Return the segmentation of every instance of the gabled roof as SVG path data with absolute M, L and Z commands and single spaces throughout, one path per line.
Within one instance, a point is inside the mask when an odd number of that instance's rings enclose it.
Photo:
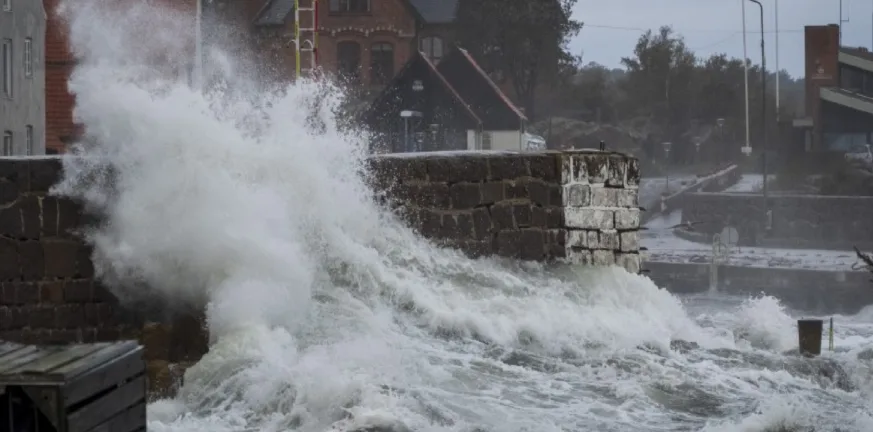
M 394 97 L 393 92 L 409 70 L 418 62 L 423 62 L 429 71 L 460 106 L 464 108 L 466 114 L 473 120 L 481 126 L 483 122 L 470 106 L 461 96 L 458 92 L 438 70 L 434 64 L 430 61 L 424 53 L 418 51 L 403 67 L 394 77 L 390 83 L 385 87 L 371 105 L 371 113 L 375 111 L 372 109 L 385 103 L 388 98 Z
M 293 11 L 295 2 L 294 0 L 267 0 L 253 21 L 254 26 L 280 26 L 284 25 L 287 18 Z
M 415 8 L 423 21 L 429 24 L 447 24 L 455 22 L 457 9 L 459 0 L 408 0 L 411 5 Z
M 465 49 L 458 47 L 456 49 L 470 64 L 475 70 L 493 90 L 505 105 L 517 115 L 522 120 L 526 121 L 528 120 L 524 113 L 517 107 L 493 81 L 489 76 Z

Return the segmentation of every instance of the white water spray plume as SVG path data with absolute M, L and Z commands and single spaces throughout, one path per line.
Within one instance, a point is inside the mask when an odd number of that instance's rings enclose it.
M 76 97 L 75 119 L 85 126 L 85 136 L 65 162 L 65 178 L 56 190 L 100 210 L 106 222 L 86 234 L 95 247 L 95 267 L 121 298 L 151 296 L 178 303 L 205 304 L 212 342 L 209 353 L 188 371 L 179 396 L 149 405 L 150 431 L 528 431 L 771 430 L 789 419 L 799 426 L 870 424 L 869 406 L 857 389 L 823 380 L 802 361 L 780 353 L 794 329 L 780 323 L 791 319 L 776 301 L 767 298 L 694 310 L 644 277 L 616 269 L 588 269 L 564 265 L 519 264 L 499 259 L 470 260 L 456 252 L 431 246 L 374 201 L 361 174 L 368 141 L 365 131 L 339 128 L 336 114 L 343 101 L 342 91 L 322 81 L 279 86 L 266 85 L 242 61 L 240 52 L 211 46 L 205 63 L 218 66 L 207 71 L 208 91 L 194 91 L 184 73 L 191 63 L 191 17 L 142 2 L 69 0 L 61 6 L 78 62 L 69 84 Z M 820 360 L 820 367 L 839 371 L 856 351 Z M 858 337 L 873 337 L 871 326 L 860 323 Z M 111 181 L 101 167 L 112 166 Z

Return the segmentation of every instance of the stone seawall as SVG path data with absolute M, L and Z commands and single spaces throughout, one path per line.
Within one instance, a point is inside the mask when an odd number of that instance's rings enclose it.
M 777 298 L 788 307 L 815 314 L 855 314 L 865 306 L 873 304 L 873 288 L 870 283 L 869 273 L 864 271 L 848 271 L 844 272 L 820 270 L 721 265 L 717 271 L 717 291 L 724 294 L 742 296 L 770 295 Z M 647 275 L 659 286 L 673 293 L 684 294 L 703 293 L 708 291 L 710 283 L 710 264 L 650 262 L 646 261 L 643 266 L 649 271 Z
M 495 255 L 525 260 L 547 260 L 562 259 L 589 265 L 619 265 L 632 272 L 639 272 L 639 237 L 640 211 L 638 207 L 639 170 L 637 160 L 620 154 L 596 151 L 530 152 L 445 152 L 381 155 L 369 160 L 375 189 L 384 192 L 383 196 L 414 229 L 424 236 L 442 245 L 459 248 L 471 256 Z
M 594 152 L 547 153 L 530 154 L 492 153 L 434 154 L 410 157 L 380 156 L 370 161 L 387 199 L 423 234 L 446 245 L 458 247 L 473 255 L 499 254 L 508 257 L 533 260 L 566 259 L 582 263 L 604 265 L 617 263 L 634 272 L 639 270 L 638 238 L 639 210 L 636 206 L 639 173 L 636 160 L 617 154 Z M 62 174 L 60 158 L 45 157 L 0 158 L 0 339 L 31 344 L 91 342 L 137 338 L 145 347 L 151 394 L 156 397 L 171 392 L 182 373 L 209 349 L 201 311 L 184 311 L 166 304 L 126 305 L 120 303 L 95 275 L 90 248 L 79 234 L 86 223 L 100 218 L 86 216 L 78 203 L 48 194 L 51 186 L 57 183 Z
M 686 196 L 681 209 L 683 222 L 696 222 L 695 229 L 708 234 L 715 234 L 728 224 L 738 229 L 740 246 L 786 247 L 851 250 L 853 244 L 869 249 L 873 244 L 873 221 L 870 217 L 873 212 L 873 197 L 850 197 L 803 195 L 773 195 L 769 197 L 769 207 L 772 211 L 772 230 L 765 232 L 765 209 L 763 196 L 759 194 L 696 193 Z
M 201 321 L 195 316 L 179 316 L 173 319 L 153 321 L 133 309 L 122 307 L 111 293 L 95 279 L 90 247 L 76 234 L 86 220 L 79 205 L 67 199 L 48 195 L 49 188 L 58 181 L 61 171 L 60 158 L 39 158 L 0 158 L 0 339 L 30 344 L 92 342 L 137 339 L 144 344 L 152 395 L 166 394 L 186 365 L 198 359 L 206 350 L 206 340 Z

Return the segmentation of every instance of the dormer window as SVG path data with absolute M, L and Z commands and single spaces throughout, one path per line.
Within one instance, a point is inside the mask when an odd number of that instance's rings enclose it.
M 370 0 L 330 0 L 330 12 L 336 14 L 358 14 L 369 13 L 371 10 Z

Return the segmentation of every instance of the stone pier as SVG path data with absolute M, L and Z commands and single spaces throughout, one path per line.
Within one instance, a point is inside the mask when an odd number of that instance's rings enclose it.
M 639 166 L 636 159 L 621 154 L 591 150 L 576 150 L 560 152 L 445 152 L 380 155 L 369 160 L 374 188 L 419 233 L 441 245 L 459 248 L 471 256 L 496 255 L 524 260 L 563 260 L 588 265 L 619 265 L 632 272 L 640 270 L 639 241 L 640 211 L 638 205 Z

